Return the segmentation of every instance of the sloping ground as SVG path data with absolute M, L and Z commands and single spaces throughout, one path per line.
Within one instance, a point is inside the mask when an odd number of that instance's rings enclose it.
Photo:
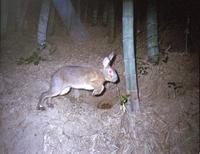
M 161 63 L 157 66 L 153 66 L 145 60 L 144 34 L 139 35 L 138 52 L 138 63 L 139 81 L 141 105 L 141 112 L 135 115 L 124 113 L 120 110 L 119 99 L 120 95 L 125 94 L 123 67 L 122 45 L 119 36 L 113 44 L 107 44 L 106 30 L 102 28 L 89 27 L 89 31 L 90 37 L 87 41 L 76 44 L 70 41 L 62 32 L 58 35 L 53 36 L 50 41 L 56 45 L 56 51 L 49 55 L 47 50 L 42 56 L 47 60 L 39 62 L 39 65 L 16 65 L 17 58 L 23 57 L 32 53 L 36 47 L 35 41 L 37 37 L 26 35 L 22 37 L 16 36 L 11 37 L 2 42 L 0 85 L 0 107 L 1 111 L 0 122 L 0 153 L 10 154 L 23 153 L 33 154 L 37 153 L 74 154 L 115 154 L 128 154 L 133 153 L 137 154 L 150 153 L 199 153 L 199 147 L 199 59 L 199 55 L 195 53 L 188 55 L 181 53 L 173 53 L 174 48 L 165 48 L 161 58 Z M 91 92 L 85 91 L 72 90 L 68 95 L 54 98 L 55 108 L 44 111 L 37 111 L 36 108 L 40 94 L 44 91 L 48 89 L 51 74 L 61 66 L 70 64 L 91 65 L 100 67 L 102 59 L 113 49 L 117 55 L 114 65 L 120 77 L 120 82 L 118 85 L 106 84 L 106 91 L 103 96 L 97 97 L 92 97 Z M 101 109 L 97 107 L 105 105 L 105 101 L 113 107 L 109 109 Z

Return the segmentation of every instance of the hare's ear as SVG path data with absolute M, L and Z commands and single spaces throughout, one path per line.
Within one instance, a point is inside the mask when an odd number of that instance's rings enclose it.
M 114 52 L 111 52 L 108 56 L 104 58 L 103 63 L 104 68 L 110 65 L 110 63 L 113 59 L 115 55 Z
M 109 54 L 109 56 L 108 57 L 111 62 L 112 60 L 113 59 L 115 55 L 113 51 Z
M 109 66 L 110 62 L 110 59 L 107 57 L 105 57 L 103 61 L 103 64 L 104 68 L 108 66 Z

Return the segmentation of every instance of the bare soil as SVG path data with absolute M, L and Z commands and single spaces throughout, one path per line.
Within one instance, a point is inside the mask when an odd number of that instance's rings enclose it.
M 95 154 L 131 154 L 158 153 L 195 154 L 199 152 L 199 52 L 185 53 L 178 48 L 174 42 L 181 43 L 168 33 L 170 35 L 165 36 L 166 40 L 171 40 L 172 44 L 168 41 L 161 44 L 162 53 L 159 65 L 153 65 L 147 62 L 146 58 L 147 52 L 145 42 L 145 33 L 142 31 L 137 37 L 137 63 L 139 80 L 140 104 L 141 112 L 136 114 L 124 112 L 120 109 L 120 95 L 125 94 L 125 84 L 121 33 L 117 35 L 114 43 L 108 43 L 107 30 L 103 27 L 87 27 L 89 37 L 82 42 L 75 43 L 61 30 L 47 40 L 51 42 L 42 54 L 46 60 L 41 62 L 37 65 L 30 64 L 26 65 L 17 65 L 16 61 L 18 58 L 27 56 L 36 50 L 36 36 L 31 34 L 24 34 L 22 37 L 17 34 L 9 37 L 1 42 L 0 88 L 0 153 L 5 154 Z M 72 90 L 69 94 L 53 98 L 55 108 L 44 111 L 35 110 L 40 95 L 49 88 L 50 77 L 52 73 L 62 66 L 67 65 L 92 65 L 96 67 L 100 67 L 103 58 L 113 49 L 117 55 L 113 65 L 119 74 L 120 82 L 116 85 L 107 82 L 105 92 L 102 96 L 96 97 L 91 96 L 91 92 L 82 90 Z M 56 48 L 55 52 L 48 54 L 52 47 L 50 44 L 54 44 Z

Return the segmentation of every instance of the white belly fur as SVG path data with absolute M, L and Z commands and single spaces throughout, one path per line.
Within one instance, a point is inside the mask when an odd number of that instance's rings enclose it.
M 95 88 L 90 85 L 86 84 L 82 84 L 80 85 L 72 85 L 71 87 L 76 89 L 80 89 L 93 90 Z

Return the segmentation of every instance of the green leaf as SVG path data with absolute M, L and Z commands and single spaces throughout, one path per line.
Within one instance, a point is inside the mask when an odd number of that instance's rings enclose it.
M 127 95 L 121 95 L 120 98 L 120 104 L 122 105 L 128 102 L 128 99 L 129 95 L 125 94 Z

